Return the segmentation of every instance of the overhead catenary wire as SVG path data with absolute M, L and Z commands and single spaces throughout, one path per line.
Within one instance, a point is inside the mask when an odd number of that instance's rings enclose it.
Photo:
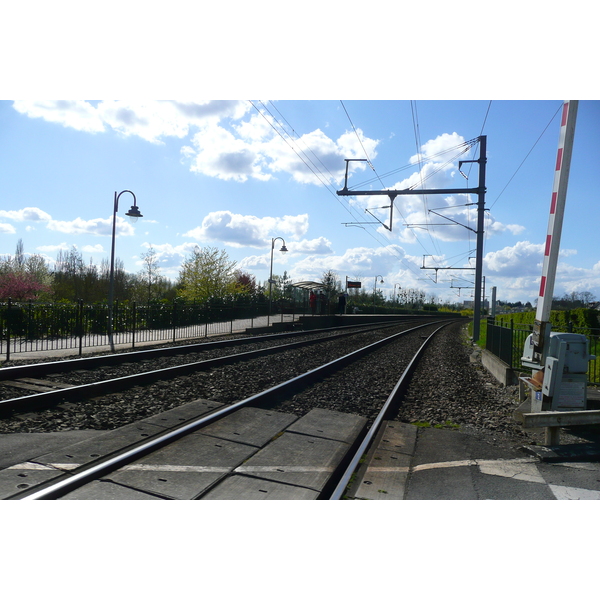
M 434 156 L 442 156 L 450 152 L 457 152 L 450 159 L 434 170 L 425 177 L 423 177 L 423 167 L 421 157 L 421 148 L 416 103 L 411 102 L 411 108 L 413 116 L 413 125 L 415 136 L 417 157 L 419 164 L 419 177 L 422 187 L 424 187 L 424 182 L 445 168 L 449 164 L 455 162 L 460 155 L 468 151 L 477 140 L 470 140 L 454 147 L 440 152 Z M 386 187 L 381 178 L 376 172 L 364 147 L 348 111 L 342 101 L 340 101 L 343 107 L 347 117 L 363 149 L 367 161 L 376 175 L 376 178 L 371 179 L 366 183 L 370 183 L 378 179 L 381 185 L 385 189 Z M 443 254 L 433 238 L 430 227 L 425 227 L 436 253 L 441 256 Z M 405 225 L 408 225 L 407 220 L 402 213 L 398 206 L 394 204 L 393 207 L 401 217 Z M 425 217 L 429 221 L 426 194 L 423 197 Z M 415 239 L 427 254 L 429 252 L 417 235 L 413 233 Z M 437 279 L 426 276 L 437 284 Z M 409 189 L 415 189 L 417 184 L 413 184 Z M 403 168 L 414 168 L 414 165 L 409 165 Z M 357 185 L 349 189 L 357 189 Z M 393 173 L 403 169 L 396 170 L 391 172 Z M 428 156 L 430 160 L 433 156 Z M 428 256 L 434 256 L 432 253 Z M 434 260 L 437 264 L 435 257 Z
M 340 99 L 340 102 L 350 123 L 362 149 L 364 153 L 368 163 L 370 167 L 376 175 L 377 178 L 380 182 L 383 188 L 385 186 L 383 182 L 377 173 L 367 152 L 355 126 L 343 102 Z
M 418 118 L 416 101 L 411 101 L 411 109 L 417 156 L 419 168 L 419 178 L 421 182 L 421 188 L 424 188 L 423 172 L 422 155 L 421 150 L 422 146 L 420 136 Z M 424 210 L 424 214 L 427 225 L 428 225 L 426 229 L 432 244 L 438 255 L 442 254 L 441 250 L 434 240 L 430 230 L 429 211 L 427 199 L 427 195 L 425 193 L 422 197 Z
M 488 209 L 488 214 L 487 218 L 491 219 L 492 217 L 491 210 L 495 205 L 506 190 L 535 148 L 562 108 L 564 103 L 560 103 L 552 116 L 532 146 L 509 179 L 491 205 Z M 486 113 L 483 126 L 482 127 L 482 132 L 488 117 L 491 100 Z M 484 239 L 484 247 L 487 242 L 488 236 L 488 228 L 486 228 Z
M 377 173 L 364 146 L 356 128 L 343 102 L 344 101 L 339 100 L 358 140 L 362 148 L 366 158 L 367 162 L 373 171 L 376 175 L 376 179 L 380 182 L 381 185 L 384 189 L 386 187 L 381 178 Z M 404 222 L 406 222 L 406 220 L 397 206 L 394 205 L 394 208 L 398 211 Z M 416 241 L 421 245 L 424 250 L 426 250 L 425 246 L 421 242 L 416 234 L 415 236 Z M 410 267 L 411 267 L 410 263 L 406 263 L 403 259 L 401 259 L 403 263 Z M 371 180 L 371 181 L 375 181 L 375 178 Z M 417 153 L 419 150 L 417 147 Z
M 259 101 L 271 118 L 270 120 L 253 101 L 248 101 L 258 113 L 281 138 L 307 167 L 313 173 L 316 178 L 352 217 L 359 220 L 360 215 L 355 212 L 350 205 L 342 202 L 335 192 L 335 190 L 317 166 L 302 151 L 298 151 L 294 146 L 293 139 L 281 125 L 276 117 L 265 107 L 264 103 Z M 389 252 L 392 252 L 399 256 L 401 262 L 417 276 L 418 270 L 411 263 L 407 262 L 394 246 L 389 244 L 389 240 L 385 240 L 377 239 L 372 231 L 364 230 L 380 245 Z M 285 118 L 284 120 L 297 137 L 297 135 L 294 129 Z M 333 181 L 336 178 L 330 173 L 328 173 Z M 278 124 L 280 128 L 276 127 L 274 123 Z M 278 109 L 277 112 L 283 117 Z
M 465 153 L 478 142 L 478 138 L 461 144 L 453 148 L 440 152 L 437 156 L 441 156 L 450 152 L 456 151 L 450 159 L 435 169 L 425 177 L 423 177 L 423 165 L 420 138 L 418 116 L 416 102 L 411 101 L 411 108 L 416 147 L 417 157 L 419 168 L 419 178 L 421 186 L 424 187 L 424 182 L 457 160 L 460 155 Z M 432 224 L 430 224 L 427 197 L 425 193 L 422 198 L 424 207 L 424 211 L 426 222 L 424 226 L 437 255 L 442 256 L 442 252 L 433 237 L 431 230 Z M 415 239 L 427 254 L 433 258 L 435 265 L 439 264 L 434 254 L 429 254 L 428 250 L 421 241 L 418 235 L 413 233 Z M 402 219 L 405 225 L 409 225 L 405 217 L 396 203 L 392 206 L 398 213 Z M 357 137 L 358 134 L 346 107 L 342 105 Z M 383 188 L 386 187 L 381 179 L 379 175 L 376 176 Z M 370 164 L 370 159 L 361 143 L 367 159 Z M 414 184 L 408 189 L 415 189 L 418 184 Z M 429 277 L 435 283 L 437 283 L 437 271 L 435 280 Z M 367 182 L 368 183 L 375 181 L 375 177 Z M 356 185 L 349 189 L 355 189 L 360 186 Z M 413 168 L 412 164 L 404 168 Z M 432 159 L 432 155 L 427 158 Z
M 490 207 L 490 211 L 496 203 L 517 174 L 538 143 L 539 142 L 562 108 L 564 103 L 561 103 L 546 126 L 522 161 L 494 201 Z

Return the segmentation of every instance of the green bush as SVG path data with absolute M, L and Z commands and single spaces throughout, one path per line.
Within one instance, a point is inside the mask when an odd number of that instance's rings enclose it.
M 595 309 L 581 308 L 567 310 L 553 310 L 550 314 L 550 321 L 553 331 L 567 331 L 570 323 L 577 332 L 587 335 L 597 333 L 600 328 L 599 311 Z M 496 315 L 496 322 L 508 325 L 512 321 L 515 326 L 524 324 L 533 325 L 535 321 L 536 311 L 529 311 L 531 312 Z

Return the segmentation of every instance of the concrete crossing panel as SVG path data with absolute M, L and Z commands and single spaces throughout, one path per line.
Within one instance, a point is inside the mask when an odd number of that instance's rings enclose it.
M 257 447 L 261 447 L 268 443 L 272 438 L 299 418 L 295 415 L 257 408 L 245 407 L 226 417 L 199 430 L 202 435 L 211 436 Z
M 204 500 L 316 500 L 320 492 L 311 489 L 289 485 L 277 482 L 238 475 L 235 475 L 228 478 L 219 484 L 207 494 L 199 499 Z
M 357 499 L 372 500 L 403 500 L 410 467 L 411 455 L 378 448 L 371 456 L 363 475 L 361 476 L 357 491 L 352 496 Z
M 288 432 L 340 441 L 351 444 L 365 427 L 367 420 L 360 416 L 317 408 L 312 410 L 289 427 Z
M 103 477 L 103 479 L 131 487 L 143 491 L 163 494 L 169 497 L 181 499 L 193 499 L 248 458 L 257 451 L 255 447 L 202 435 L 194 434 L 185 437 L 145 456 L 126 466 Z
M 175 427 L 191 420 L 199 418 L 212 411 L 222 407 L 223 403 L 200 399 L 166 411 L 154 416 L 143 419 L 142 422 L 167 428 Z
M 264 479 L 306 487 L 320 491 L 325 485 L 337 467 L 348 451 L 350 446 L 344 442 L 286 432 L 256 454 L 241 466 L 236 469 L 236 473 L 250 475 Z
M 22 463 L 0 471 L 0 499 L 6 499 L 18 493 L 24 492 L 33 487 L 64 475 L 64 471 L 32 463 Z
M 417 427 L 412 425 L 395 421 L 387 421 L 382 424 L 382 431 L 377 446 L 379 450 L 385 450 L 393 452 L 397 452 L 410 455 L 414 454 L 417 435 Z
M 231 469 L 224 467 L 217 467 L 195 470 L 191 467 L 178 469 L 172 465 L 148 465 L 136 464 L 115 472 L 107 476 L 104 480 L 111 481 L 144 492 L 149 492 L 163 496 L 170 499 L 183 500 L 189 500 L 194 499 L 226 475 Z
M 135 444 L 146 440 L 152 436 L 164 432 L 166 428 L 140 422 L 123 427 L 97 436 L 92 439 L 77 443 L 62 450 L 49 453 L 35 458 L 32 462 L 53 466 L 66 470 L 70 470 L 94 461 Z
M 154 496 L 132 489 L 104 481 L 94 481 L 65 495 L 60 499 L 67 500 L 160 500 L 161 498 Z

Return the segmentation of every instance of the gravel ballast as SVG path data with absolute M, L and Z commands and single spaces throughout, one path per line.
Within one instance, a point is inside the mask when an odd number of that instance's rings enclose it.
M 318 346 L 296 350 L 283 356 L 271 356 L 207 372 L 203 372 L 101 398 L 86 400 L 79 403 L 66 402 L 52 409 L 0 418 L 0 433 L 46 432 L 85 429 L 113 429 L 148 417 L 200 398 L 226 403 L 241 400 L 322 363 L 352 351 L 352 343 L 348 340 L 331 341 L 326 348 Z M 447 326 L 433 339 L 414 375 L 405 400 L 398 415 L 398 420 L 420 425 L 457 428 L 462 432 L 483 435 L 498 443 L 517 445 L 541 442 L 541 433 L 524 430 L 513 418 L 513 412 L 519 404 L 517 386 L 503 387 L 477 361 L 472 362 L 473 347 L 466 336 L 466 323 L 462 321 Z M 276 409 L 301 415 L 316 407 L 358 414 L 373 420 L 414 353 L 427 335 L 440 325 L 435 325 L 408 339 L 387 346 L 373 357 L 359 361 L 339 375 L 329 377 L 306 393 L 300 393 L 278 405 Z

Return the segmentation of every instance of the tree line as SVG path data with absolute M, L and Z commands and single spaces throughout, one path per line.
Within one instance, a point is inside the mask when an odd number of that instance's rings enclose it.
M 135 301 L 139 303 L 150 303 L 160 301 L 171 301 L 176 298 L 201 303 L 211 298 L 225 299 L 241 295 L 257 295 L 264 291 L 256 282 L 254 276 L 236 268 L 236 263 L 230 259 L 225 251 L 210 247 L 202 248 L 197 246 L 183 262 L 177 280 L 173 282 L 162 275 L 156 251 L 151 246 L 141 257 L 143 265 L 138 273 L 126 273 L 122 260 L 116 258 L 114 268 L 114 297 L 119 301 Z M 60 250 L 52 267 L 40 254 L 25 255 L 23 244 L 19 239 L 14 255 L 0 256 L 0 300 L 27 301 L 77 301 L 82 300 L 86 303 L 106 302 L 110 280 L 110 267 L 108 259 L 103 259 L 99 265 L 94 264 L 92 258 L 87 264 L 76 246 L 68 250 Z M 278 290 L 283 286 L 277 285 L 274 289 Z
M 287 300 L 299 303 L 304 301 L 305 291 L 294 288 L 286 271 L 281 275 L 273 275 L 272 286 L 267 282 L 259 283 L 253 275 L 237 268 L 236 264 L 223 249 L 196 246 L 184 260 L 175 283 L 162 275 L 156 251 L 151 247 L 141 256 L 142 268 L 136 273 L 127 273 L 121 260 L 115 259 L 114 278 L 114 298 L 120 302 L 134 301 L 138 303 L 169 302 L 177 299 L 200 304 L 212 299 L 227 301 L 243 298 L 260 301 L 268 298 L 270 288 L 273 301 Z M 40 254 L 25 255 L 22 240 L 18 240 L 15 255 L 0 256 L 0 300 L 27 301 L 32 300 L 50 302 L 63 301 L 93 303 L 106 303 L 110 278 L 110 267 L 108 259 L 103 259 L 99 265 L 94 264 L 92 258 L 87 264 L 76 246 L 68 250 L 60 250 L 52 268 Z M 395 308 L 436 310 L 440 304 L 435 296 L 418 289 L 399 287 L 388 300 L 381 289 L 360 288 L 346 290 L 342 280 L 334 270 L 325 271 L 318 283 L 331 308 L 341 293 L 347 293 L 347 305 L 363 311 L 374 305 Z M 447 305 L 448 309 L 457 309 L 455 305 Z

